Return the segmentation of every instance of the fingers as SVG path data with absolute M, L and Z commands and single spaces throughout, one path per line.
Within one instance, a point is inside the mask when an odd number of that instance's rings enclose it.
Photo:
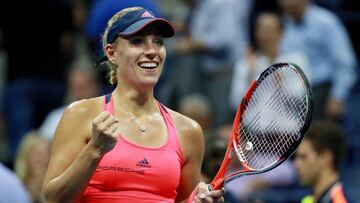
M 104 131 L 105 134 L 109 134 L 109 135 L 114 133 L 118 129 L 118 125 L 117 122 L 114 122 L 111 126 L 107 127 Z
M 224 188 L 223 188 L 219 190 L 214 190 L 210 192 L 210 196 L 216 199 L 220 198 L 224 196 L 225 192 Z
M 209 193 L 207 184 L 203 183 L 205 182 L 200 182 L 198 185 L 198 191 L 197 196 L 201 199 L 205 199 L 207 197 L 208 193 Z
M 93 124 L 93 125 L 97 131 L 102 132 L 109 135 L 117 131 L 118 127 L 117 122 L 118 124 L 118 120 L 108 112 L 102 112 L 94 119 Z
M 111 114 L 109 112 L 105 111 L 103 112 L 102 112 L 94 119 L 93 124 L 98 124 L 104 121 L 109 117 L 110 117 Z
M 208 189 L 208 185 L 203 182 L 200 182 L 196 188 L 195 191 L 196 196 L 195 194 L 194 202 L 199 203 L 211 203 L 215 202 L 219 203 L 224 202 L 224 198 L 223 198 L 225 191 L 224 189 L 218 190 L 209 191 Z
M 225 201 L 224 199 L 225 189 L 223 188 L 219 190 L 214 190 L 210 192 L 210 195 L 214 201 L 214 202 L 219 203 L 224 203 Z
M 104 154 L 113 149 L 117 142 L 117 140 L 120 134 L 120 130 L 119 121 L 113 116 L 108 112 L 101 112 L 93 121 L 93 132 L 92 137 L 89 143 L 89 145 L 102 154 Z

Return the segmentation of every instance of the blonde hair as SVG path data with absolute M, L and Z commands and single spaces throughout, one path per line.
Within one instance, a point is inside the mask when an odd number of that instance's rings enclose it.
M 21 180 L 21 181 L 25 183 L 28 177 L 29 173 L 29 169 L 27 161 L 28 156 L 33 148 L 40 142 L 48 142 L 45 138 L 41 137 L 41 135 L 36 131 L 30 131 L 29 133 L 25 134 L 25 135 L 21 142 L 17 151 L 17 152 L 14 165 L 14 170 L 17 175 Z
M 130 7 L 121 10 L 112 16 L 107 23 L 106 27 L 102 35 L 102 46 L 105 53 L 105 47 L 107 44 L 107 36 L 109 31 L 113 24 L 126 14 L 130 12 L 138 10 L 143 9 L 142 7 Z M 115 84 L 117 83 L 117 79 L 116 74 L 117 65 L 109 61 L 105 61 L 104 63 L 106 64 L 108 71 L 107 75 L 109 78 L 109 83 L 111 84 Z

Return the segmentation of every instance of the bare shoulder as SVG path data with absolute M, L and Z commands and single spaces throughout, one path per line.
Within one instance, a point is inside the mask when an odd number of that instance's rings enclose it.
M 168 111 L 170 114 L 172 118 L 177 131 L 182 148 L 185 157 L 193 156 L 194 150 L 197 151 L 201 154 L 203 150 L 204 146 L 204 142 L 203 133 L 201 126 L 194 120 L 184 115 L 172 110 L 168 109 Z
M 174 122 L 176 128 L 182 137 L 183 136 L 190 136 L 187 138 L 190 138 L 194 136 L 202 136 L 202 130 L 200 125 L 194 120 L 184 115 L 172 110 L 168 109 L 169 112 Z
M 91 138 L 92 132 L 92 122 L 95 117 L 101 112 L 101 106 L 102 102 L 100 97 L 96 97 L 98 98 L 86 99 L 74 102 L 68 106 L 66 108 L 56 129 L 55 134 L 52 140 L 51 149 L 50 161 L 49 162 L 48 169 L 45 180 L 45 183 L 49 182 L 52 178 L 57 176 L 63 172 L 76 158 L 87 142 Z
M 102 102 L 101 97 L 95 97 L 97 98 L 85 99 L 78 101 L 72 103 L 66 107 L 64 112 L 58 125 L 54 138 L 56 140 L 60 139 L 61 140 L 68 138 L 71 138 L 72 140 L 79 139 L 83 140 L 87 138 L 85 137 L 91 136 L 91 128 L 93 119 L 100 113 L 102 108 L 101 106 Z M 76 132 L 76 136 L 70 136 L 71 132 Z
M 79 100 L 80 101 L 76 101 L 67 106 L 64 113 L 68 114 L 68 116 L 79 117 L 83 117 L 91 119 L 89 116 L 92 117 L 92 115 L 95 115 L 100 113 L 102 106 L 101 107 L 102 101 L 102 97 L 95 97 L 95 98 Z

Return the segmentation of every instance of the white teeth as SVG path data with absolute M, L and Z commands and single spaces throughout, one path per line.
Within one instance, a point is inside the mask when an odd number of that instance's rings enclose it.
M 140 63 L 139 66 L 143 68 L 156 68 L 157 67 L 157 63 L 151 62 L 148 62 L 144 63 Z

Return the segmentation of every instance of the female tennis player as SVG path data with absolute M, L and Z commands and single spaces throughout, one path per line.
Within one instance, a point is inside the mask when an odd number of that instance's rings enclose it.
M 63 114 L 58 126 L 53 140 L 50 161 L 44 182 L 45 198 L 47 202 L 110 202 L 114 203 L 125 202 L 179 202 L 188 199 L 191 192 L 194 199 L 189 200 L 196 202 L 223 202 L 223 190 L 207 191 L 208 185 L 200 181 L 200 172 L 204 150 L 202 129 L 195 121 L 165 107 L 154 98 L 153 91 L 161 73 L 166 56 L 166 52 L 163 42 L 163 38 L 172 37 L 175 32 L 170 22 L 164 19 L 155 17 L 151 11 L 138 7 L 131 7 L 118 12 L 109 20 L 102 37 L 103 49 L 106 55 L 104 62 L 109 66 L 110 83 L 116 84 L 116 88 L 111 94 L 100 97 L 79 101 L 69 105 Z

